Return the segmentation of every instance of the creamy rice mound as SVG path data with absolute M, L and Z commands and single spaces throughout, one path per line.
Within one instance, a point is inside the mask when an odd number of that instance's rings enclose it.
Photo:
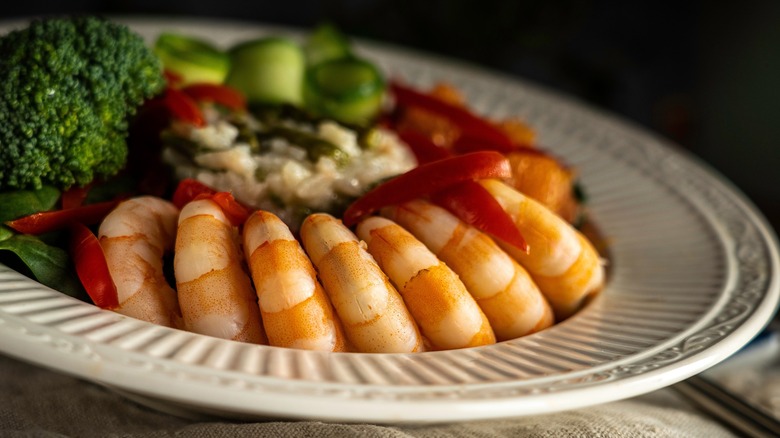
M 163 160 L 174 168 L 176 179 L 193 178 L 220 191 L 231 191 L 237 199 L 256 208 L 272 211 L 295 230 L 306 215 L 312 212 L 327 212 L 338 215 L 353 200 L 381 181 L 408 171 L 416 165 L 414 157 L 406 145 L 401 142 L 393 132 L 375 126 L 366 132 L 359 132 L 330 120 L 299 120 L 283 117 L 269 122 L 249 113 L 237 115 L 224 113 L 208 106 L 204 111 L 206 122 L 204 128 L 185 124 L 174 124 L 164 136 Z

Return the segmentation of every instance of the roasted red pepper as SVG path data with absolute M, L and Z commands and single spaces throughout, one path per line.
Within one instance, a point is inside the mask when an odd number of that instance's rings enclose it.
M 200 195 L 205 194 L 210 196 L 215 194 L 218 191 L 192 178 L 187 178 L 180 181 L 172 197 L 172 202 L 177 208 L 181 209 L 188 203 L 195 199 Z
M 180 90 L 168 87 L 162 95 L 146 101 L 140 109 L 135 121 L 142 120 L 144 125 L 153 125 L 156 134 L 169 125 L 171 118 L 176 119 L 193 125 L 199 127 L 205 126 L 205 119 L 195 100 Z
M 117 289 L 109 271 L 105 255 L 98 239 L 87 226 L 79 223 L 71 223 L 70 228 L 71 233 L 70 248 L 70 253 L 76 269 L 77 274 L 83 286 L 95 305 L 103 309 L 114 309 L 119 306 Z
M 184 179 L 179 184 L 172 197 L 172 201 L 179 209 L 183 208 L 186 204 L 194 200 L 207 198 L 211 199 L 219 205 L 227 217 L 233 225 L 238 226 L 244 223 L 251 213 L 252 209 L 236 200 L 230 192 L 220 192 L 194 179 Z
M 172 71 L 168 70 L 164 70 L 163 74 L 169 87 L 173 87 L 177 86 L 183 82 L 183 79 L 181 75 Z
M 407 144 L 417 159 L 418 164 L 422 164 L 446 158 L 451 157 L 452 153 L 447 149 L 436 144 L 427 136 L 415 130 L 405 130 L 398 133 L 400 139 Z
M 402 85 L 396 82 L 391 82 L 390 88 L 398 105 L 416 107 L 435 113 L 446 118 L 460 129 L 464 137 L 484 144 L 488 150 L 508 151 L 513 149 L 514 145 L 508 136 L 489 122 L 477 116 L 464 108 L 453 105 L 435 97 Z
M 246 100 L 239 92 L 226 86 L 211 84 L 193 84 L 180 89 L 169 86 L 162 96 L 151 100 L 145 103 L 141 111 L 149 113 L 157 113 L 159 107 L 164 108 L 170 117 L 186 122 L 198 127 L 205 126 L 206 122 L 202 112 L 196 102 L 202 100 L 214 102 L 235 110 L 246 110 Z
M 121 200 L 115 200 L 92 204 L 66 209 L 41 212 L 36 213 L 11 221 L 6 222 L 6 225 L 20 233 L 37 235 L 46 233 L 52 231 L 64 229 L 74 223 L 79 223 L 87 225 L 91 225 L 99 223 Z
M 228 219 L 235 226 L 241 226 L 248 218 L 252 212 L 251 210 L 240 203 L 235 199 L 231 193 L 227 192 L 218 192 L 208 197 L 220 206 Z M 202 198 L 205 195 L 201 195 Z
M 528 246 L 516 225 L 494 197 L 482 186 L 474 180 L 467 180 L 440 191 L 431 196 L 432 201 L 451 212 L 465 222 L 490 235 L 528 253 Z
M 195 126 L 200 127 L 205 126 L 205 120 L 203 115 L 195 100 L 180 90 L 172 88 L 168 88 L 162 98 L 162 103 L 170 112 L 173 117 L 182 121 L 190 123 Z
M 508 153 L 518 149 L 520 147 L 513 145 L 508 145 L 501 143 L 497 143 L 485 138 L 474 136 L 469 133 L 464 133 L 453 142 L 452 146 L 453 152 L 460 154 L 484 150 L 492 150 L 504 153 Z
M 414 199 L 427 196 L 463 181 L 490 178 L 507 178 L 511 176 L 511 170 L 508 160 L 502 155 L 493 151 L 481 151 L 448 158 L 424 164 L 411 170 L 376 187 L 350 205 L 343 216 L 343 223 L 348 226 L 354 225 L 361 218 L 386 206 L 398 204 Z
M 68 209 L 81 206 L 86 198 L 91 187 L 91 184 L 81 187 L 74 186 L 67 190 L 62 193 L 61 198 L 61 209 Z
M 245 97 L 238 91 L 228 86 L 215 84 L 201 83 L 189 85 L 181 89 L 182 92 L 197 101 L 210 101 L 226 107 L 233 110 L 246 110 L 247 104 Z

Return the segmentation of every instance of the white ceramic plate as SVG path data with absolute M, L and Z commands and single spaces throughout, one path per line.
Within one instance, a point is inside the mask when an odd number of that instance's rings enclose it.
M 669 385 L 709 368 L 738 350 L 765 326 L 779 299 L 777 240 L 760 214 L 736 189 L 695 160 L 654 137 L 605 114 L 517 80 L 446 61 L 364 42 L 360 47 L 393 75 L 422 86 L 446 79 L 463 90 L 477 110 L 492 117 L 515 115 L 526 118 L 537 130 L 542 144 L 575 166 L 589 195 L 590 214 L 609 240 L 612 259 L 608 284 L 602 295 L 574 317 L 542 333 L 490 346 L 464 350 L 400 355 L 319 353 L 236 343 L 151 325 L 79 302 L 29 280 L 0 265 L 0 352 L 106 385 L 135 399 L 170 412 L 189 415 L 210 414 L 246 419 L 274 417 L 389 423 L 418 423 L 510 417 L 552 412 L 627 398 Z M 230 22 L 123 20 L 151 40 L 163 29 L 201 36 L 223 45 L 267 33 L 288 31 Z

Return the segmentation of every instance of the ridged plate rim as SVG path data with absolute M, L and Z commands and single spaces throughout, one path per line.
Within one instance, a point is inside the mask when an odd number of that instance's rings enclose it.
M 777 238 L 762 216 L 740 191 L 695 157 L 623 120 L 521 80 L 449 60 L 360 40 L 359 47 L 396 77 L 424 86 L 443 78 L 461 87 L 479 110 L 493 116 L 523 115 L 538 129 L 542 142 L 580 168 L 585 187 L 594 189 L 590 212 L 608 237 L 613 237 L 611 277 L 603 294 L 578 315 L 545 332 L 497 345 L 468 350 L 400 355 L 331 354 L 237 344 L 156 326 L 98 309 L 53 291 L 0 265 L 0 352 L 107 386 L 135 400 L 180 415 L 211 415 L 252 420 L 275 417 L 386 423 L 423 423 L 511 417 L 554 412 L 622 399 L 665 387 L 706 369 L 737 351 L 764 327 L 776 309 L 780 293 Z M 203 36 L 224 44 L 269 32 L 301 36 L 297 30 L 247 23 L 184 18 L 117 17 L 150 39 L 160 30 L 171 29 Z M 651 241 L 629 229 L 639 223 L 632 213 L 645 215 L 653 222 L 640 231 L 650 234 Z M 605 190 L 617 177 L 633 183 Z M 0 23 L 0 33 L 19 26 L 20 22 Z M 689 243 L 693 260 L 678 253 Z M 687 268 L 711 275 L 686 277 Z M 680 238 L 670 246 L 664 241 L 677 233 Z M 648 314 L 659 317 L 663 324 L 645 320 Z M 666 267 L 662 276 L 652 270 L 653 266 Z M 647 205 L 646 199 L 660 203 L 657 210 Z M 674 267 L 658 260 L 674 259 Z M 648 254 L 635 247 L 645 243 Z M 642 275 L 642 281 L 632 281 L 632 275 Z M 649 289 L 660 299 L 645 296 Z M 676 213 L 665 218 L 662 209 Z

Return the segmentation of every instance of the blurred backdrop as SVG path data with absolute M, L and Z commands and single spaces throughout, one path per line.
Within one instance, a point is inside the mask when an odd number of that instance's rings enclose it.
M 30 0 L 3 4 L 0 15 L 4 19 L 70 12 L 170 16 L 215 17 L 305 27 L 330 19 L 352 36 L 378 40 L 471 62 L 547 86 L 619 115 L 673 141 L 699 156 L 737 185 L 764 212 L 777 231 L 780 227 L 780 8 L 780 2 L 748 0 L 737 2 L 621 0 L 481 0 L 477 1 L 411 0 L 289 0 L 272 2 L 257 0 L 127 0 L 105 1 L 75 0 L 48 1 Z

